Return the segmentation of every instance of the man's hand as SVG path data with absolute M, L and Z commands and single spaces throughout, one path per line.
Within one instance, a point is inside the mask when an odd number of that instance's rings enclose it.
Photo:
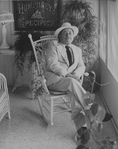
M 73 75 L 73 76 L 77 81 L 81 82 L 80 78 L 77 76 Z
M 69 73 L 67 73 L 65 77 L 73 77 L 73 75 Z

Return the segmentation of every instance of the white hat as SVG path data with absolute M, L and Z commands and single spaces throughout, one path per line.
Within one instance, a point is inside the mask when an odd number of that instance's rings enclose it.
M 55 31 L 55 36 L 58 37 L 59 33 L 64 29 L 68 28 L 72 29 L 74 33 L 74 38 L 78 33 L 79 31 L 77 27 L 76 26 L 72 26 L 69 22 L 66 22 L 62 24 L 62 26 Z

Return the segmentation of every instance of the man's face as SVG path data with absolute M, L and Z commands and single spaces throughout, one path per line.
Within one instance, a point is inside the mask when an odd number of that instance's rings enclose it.
M 74 35 L 73 30 L 72 30 L 68 28 L 63 30 L 62 30 L 60 34 L 60 42 L 61 42 L 66 45 L 71 44 L 74 38 L 73 35 Z

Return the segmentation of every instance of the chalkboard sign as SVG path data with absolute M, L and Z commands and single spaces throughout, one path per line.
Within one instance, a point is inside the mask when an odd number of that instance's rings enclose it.
M 15 25 L 15 29 L 16 31 L 23 30 L 54 30 L 58 27 L 59 23 L 59 9 L 60 3 L 59 5 L 59 0 L 16 0 L 18 1 L 13 1 L 14 15 Z

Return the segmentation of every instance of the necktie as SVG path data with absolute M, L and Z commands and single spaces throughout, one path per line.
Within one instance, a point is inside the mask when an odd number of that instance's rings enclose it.
M 72 58 L 71 48 L 69 46 L 65 46 L 67 55 L 69 61 L 69 65 L 70 67 L 73 63 Z

